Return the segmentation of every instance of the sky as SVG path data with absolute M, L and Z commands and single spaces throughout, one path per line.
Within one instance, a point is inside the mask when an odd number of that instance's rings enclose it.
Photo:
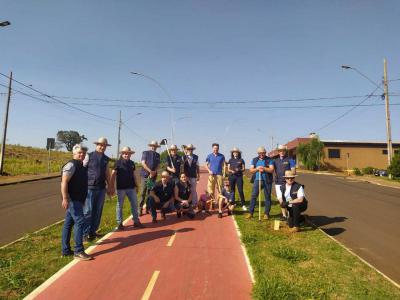
M 37 91 L 13 82 L 7 138 L 7 143 L 45 147 L 47 137 L 55 137 L 58 130 L 75 130 L 87 137 L 86 145 L 93 149 L 93 142 L 103 135 L 113 145 L 105 152 L 110 156 L 116 156 L 119 110 L 122 114 L 121 145 L 135 149 L 134 160 L 138 160 L 150 141 L 165 138 L 178 145 L 193 143 L 202 161 L 210 153 L 212 142 L 220 142 L 222 153 L 228 155 L 232 147 L 240 147 L 247 162 L 255 156 L 257 147 L 263 145 L 268 149 L 315 131 L 323 140 L 386 141 L 385 106 L 380 96 L 383 92 L 358 72 L 380 85 L 383 74 L 383 58 L 387 58 L 393 141 L 400 141 L 400 72 L 400 41 L 398 37 L 400 1 L 137 1 L 127 0 L 111 1 L 95 0 L 42 1 L 0 0 L 0 21 L 10 20 L 11 26 L 0 27 L 0 73 L 8 75 L 12 70 L 14 79 Z M 0 116 L 2 124 L 6 100 L 6 87 L 0 85 Z M 0 84 L 8 86 L 8 79 L 0 75 Z M 359 71 L 342 69 L 341 65 L 349 65 Z M 136 72 L 143 75 L 133 75 L 129 72 Z

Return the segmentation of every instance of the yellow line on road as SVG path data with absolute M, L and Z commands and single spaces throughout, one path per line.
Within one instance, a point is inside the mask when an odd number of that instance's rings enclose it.
M 171 247 L 176 237 L 176 231 L 174 231 L 173 235 L 172 235 L 167 244 L 168 247 Z
M 159 275 L 160 271 L 154 271 L 154 272 L 145 291 L 141 299 L 142 300 L 147 300 L 149 299 L 156 282 Z

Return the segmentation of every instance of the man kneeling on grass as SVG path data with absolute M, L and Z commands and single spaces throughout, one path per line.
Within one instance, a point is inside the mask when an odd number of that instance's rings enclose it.
M 282 208 L 287 208 L 289 213 L 288 224 L 291 229 L 290 232 L 300 232 L 300 223 L 305 221 L 305 217 L 300 213 L 303 212 L 307 209 L 308 203 L 305 197 L 304 189 L 303 185 L 300 184 L 295 181 L 296 176 L 292 170 L 286 170 L 284 177 L 286 184 L 281 185 L 280 190 L 276 190 L 278 200 Z
M 150 192 L 150 196 L 148 198 L 148 204 L 149 202 L 152 218 L 152 222 L 157 224 L 157 210 L 161 210 L 161 215 L 164 220 L 166 219 L 166 212 L 170 212 L 170 208 L 174 202 L 174 183 L 170 179 L 169 173 L 167 171 L 163 171 L 161 175 L 161 181 L 157 182 L 154 186 Z
M 227 215 L 231 215 L 234 208 L 235 207 L 234 192 L 231 190 L 229 180 L 225 180 L 224 182 L 224 186 L 222 189 L 221 193 L 218 197 L 218 203 L 219 209 L 218 218 L 222 218 L 223 210 L 223 209 L 227 208 Z
M 87 168 L 83 166 L 83 161 L 87 152 L 87 148 L 77 144 L 73 148 L 73 159 L 68 162 L 62 169 L 61 191 L 62 197 L 62 206 L 66 211 L 65 219 L 62 234 L 62 256 L 69 256 L 74 254 L 74 257 L 80 260 L 90 260 L 93 258 L 85 253 L 83 245 L 83 235 L 84 219 L 83 208 L 88 192 L 88 177 Z M 74 226 L 74 234 L 75 250 L 73 254 L 70 245 L 70 240 L 72 228 Z

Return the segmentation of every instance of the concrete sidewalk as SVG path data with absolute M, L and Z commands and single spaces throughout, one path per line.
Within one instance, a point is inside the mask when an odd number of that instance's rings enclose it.
M 132 220 L 128 221 L 126 230 L 112 233 L 101 240 L 91 252 L 95 260 L 83 262 L 73 261 L 58 273 L 29 295 L 26 299 L 175 299 L 250 299 L 252 286 L 251 278 L 234 223 L 233 217 L 225 216 L 218 220 L 216 212 L 211 216 L 200 213 L 192 221 L 184 216 L 178 220 L 175 213 L 167 214 L 167 220 L 152 224 L 150 215 L 143 216 L 141 219 L 146 228 L 142 229 L 133 229 Z M 204 191 L 207 181 L 207 174 L 203 172 L 198 187 L 198 192 Z

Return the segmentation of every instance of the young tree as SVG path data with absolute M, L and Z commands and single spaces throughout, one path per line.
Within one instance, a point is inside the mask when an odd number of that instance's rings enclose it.
M 83 141 L 88 139 L 83 135 L 81 135 L 76 131 L 71 130 L 67 131 L 61 131 L 61 130 L 57 132 L 57 141 L 62 144 L 64 144 L 66 148 L 68 151 L 72 151 L 72 149 L 75 144 L 79 144 Z
M 320 141 L 318 137 L 311 139 L 310 143 L 304 144 L 300 144 L 297 148 L 297 154 L 299 158 L 300 161 L 302 162 L 306 169 L 311 170 L 315 170 L 319 168 L 321 159 L 325 156 L 323 150 L 324 146 L 323 142 Z
M 391 161 L 391 163 L 389 167 L 388 168 L 388 173 L 392 175 L 395 178 L 400 178 L 400 154 L 395 154 Z

